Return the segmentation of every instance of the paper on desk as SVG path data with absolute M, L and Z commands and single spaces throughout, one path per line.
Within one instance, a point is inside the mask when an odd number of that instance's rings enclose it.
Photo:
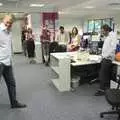
M 102 58 L 101 56 L 97 55 L 90 55 L 88 58 L 89 61 L 101 62 Z

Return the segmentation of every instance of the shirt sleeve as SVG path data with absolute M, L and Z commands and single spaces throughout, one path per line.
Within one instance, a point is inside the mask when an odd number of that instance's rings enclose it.
M 107 54 L 106 58 L 112 58 L 113 56 L 114 54 L 115 56 L 115 51 L 117 43 L 117 38 L 116 34 L 111 34 L 109 38 L 110 44 L 110 49 L 108 50 L 106 56 Z
M 59 37 L 58 39 L 59 35 L 60 34 L 56 33 L 55 40 L 57 42 L 59 41 Z

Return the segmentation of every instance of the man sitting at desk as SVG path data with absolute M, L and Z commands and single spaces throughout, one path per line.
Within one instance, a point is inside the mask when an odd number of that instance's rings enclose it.
M 99 96 L 104 95 L 104 91 L 110 87 L 110 83 L 112 68 L 112 62 L 115 58 L 115 52 L 117 41 L 117 39 L 116 35 L 112 30 L 107 24 L 106 24 L 102 26 L 101 29 L 102 34 L 105 36 L 104 42 L 102 50 L 102 55 L 101 68 L 99 74 L 99 78 L 98 78 L 100 81 L 100 89 L 96 91 L 98 92 L 95 93 L 95 96 Z

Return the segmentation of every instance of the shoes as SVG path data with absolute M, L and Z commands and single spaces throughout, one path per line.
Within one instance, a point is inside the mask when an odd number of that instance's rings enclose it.
M 16 101 L 15 104 L 11 105 L 12 110 L 13 109 L 20 108 L 26 108 L 27 106 L 27 105 L 19 103 L 20 102 Z
M 35 60 L 32 60 L 28 63 L 33 64 L 37 63 L 36 62 Z
M 105 95 L 105 94 L 104 90 L 98 90 L 97 92 L 96 90 L 95 96 L 101 96 Z
M 44 64 L 47 66 L 49 66 L 49 63 L 47 62 Z

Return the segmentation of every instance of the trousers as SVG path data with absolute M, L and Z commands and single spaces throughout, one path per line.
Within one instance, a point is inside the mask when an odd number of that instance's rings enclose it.
M 103 59 L 101 62 L 101 66 L 99 74 L 99 78 L 98 78 L 100 81 L 100 89 L 105 90 L 109 88 L 110 88 L 110 83 L 112 71 L 112 65 L 113 67 L 112 61 L 107 59 Z
M 14 105 L 16 101 L 16 85 L 14 76 L 12 66 L 13 65 L 7 66 L 2 63 L 0 63 L 0 81 L 1 79 L 2 75 L 4 79 L 7 87 L 8 91 L 9 98 L 11 105 Z
M 45 62 L 49 62 L 50 56 L 50 42 L 46 42 L 42 43 L 42 53 L 43 61 Z

